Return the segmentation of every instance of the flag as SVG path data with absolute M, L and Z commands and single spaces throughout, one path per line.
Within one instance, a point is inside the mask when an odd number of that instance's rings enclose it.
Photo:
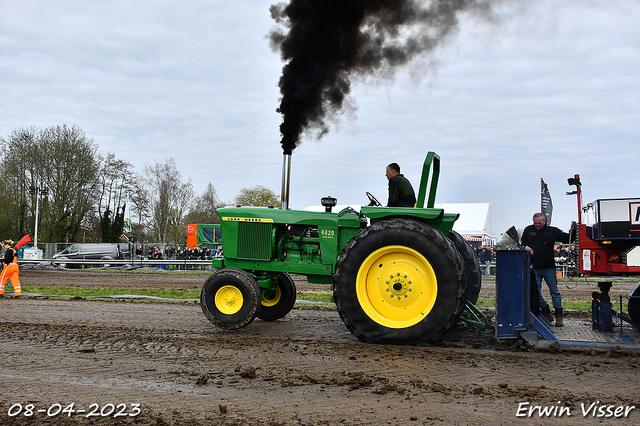
M 551 225 L 552 214 L 553 208 L 552 201 L 547 185 L 541 177 L 541 212 L 544 216 L 546 220 L 547 225 Z
M 15 244 L 15 248 L 18 249 L 23 245 L 27 243 L 32 241 L 30 237 L 30 234 L 28 234 L 25 236 Z
M 129 196 L 127 194 L 127 199 L 125 207 L 124 220 L 124 224 L 123 231 L 126 233 L 130 233 L 132 229 L 131 224 L 131 212 L 129 200 Z

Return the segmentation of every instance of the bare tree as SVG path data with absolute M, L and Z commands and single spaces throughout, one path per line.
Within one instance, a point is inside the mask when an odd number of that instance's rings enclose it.
M 191 207 L 195 196 L 191 182 L 183 183 L 181 174 L 177 169 L 175 160 L 172 156 L 163 163 L 155 162 L 154 166 L 145 166 L 145 180 L 150 191 L 151 203 L 152 230 L 155 238 L 165 243 L 169 234 L 175 239 L 176 232 L 185 233 L 187 231 L 179 229 L 183 224 L 184 217 Z
M 131 222 L 132 228 L 131 235 L 136 237 L 140 241 L 146 240 L 146 236 L 149 231 L 149 225 L 152 217 L 151 212 L 151 192 L 144 187 L 145 184 L 144 179 L 137 178 L 132 184 L 132 191 L 129 195 L 129 200 L 131 208 Z
M 101 156 L 100 169 L 98 176 L 98 187 L 99 197 L 97 203 L 97 221 L 100 225 L 100 232 L 103 242 L 118 240 L 122 231 L 120 224 L 124 218 L 124 211 L 129 194 L 133 192 L 133 189 L 136 175 L 133 171 L 133 165 L 123 160 L 116 158 L 114 154 L 109 153 L 105 156 Z
M 204 193 L 200 196 L 196 198 L 192 209 L 186 217 L 185 221 L 189 224 L 190 223 L 213 224 L 220 223 L 220 219 L 217 212 L 217 209 L 222 206 L 231 203 L 225 202 L 221 202 L 217 194 L 215 187 L 212 183 L 209 183 Z
M 105 156 L 101 156 L 100 160 L 100 170 L 98 176 L 98 189 L 99 193 L 98 204 L 98 211 L 103 212 L 107 209 L 112 209 L 117 208 L 126 203 L 127 194 L 131 192 L 135 176 L 133 170 L 133 165 L 123 160 L 116 158 L 114 154 L 109 153 Z

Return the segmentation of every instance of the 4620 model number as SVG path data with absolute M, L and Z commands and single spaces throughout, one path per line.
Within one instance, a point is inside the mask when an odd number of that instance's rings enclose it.
M 332 238 L 335 236 L 335 232 L 334 230 L 330 230 L 324 229 L 320 231 L 320 234 L 325 238 Z
M 24 405 L 17 403 L 11 406 L 7 413 L 9 417 L 15 417 L 21 415 L 27 417 L 31 417 L 37 414 L 45 414 L 49 417 L 54 417 L 60 415 L 65 415 L 69 417 L 76 415 L 83 415 L 86 417 L 134 417 L 141 413 L 140 404 L 135 403 L 131 404 L 119 404 L 115 405 L 110 403 L 101 406 L 100 404 L 93 403 L 86 409 L 75 408 L 75 402 L 63 407 L 60 403 L 55 403 L 46 408 L 42 408 L 38 409 L 34 404 L 28 404 Z

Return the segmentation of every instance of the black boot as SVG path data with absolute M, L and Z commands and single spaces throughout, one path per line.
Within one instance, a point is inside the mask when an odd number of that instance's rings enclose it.
M 549 324 L 552 324 L 554 320 L 553 316 L 550 311 L 550 307 L 548 305 L 540 309 L 542 314 Z
M 558 327 L 562 327 L 564 326 L 563 317 L 563 308 L 555 308 L 556 323 L 555 326 Z

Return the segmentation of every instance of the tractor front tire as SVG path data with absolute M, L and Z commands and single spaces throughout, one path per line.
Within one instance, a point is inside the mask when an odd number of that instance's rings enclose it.
M 375 223 L 353 238 L 342 251 L 336 267 L 333 296 L 340 316 L 350 332 L 360 340 L 369 343 L 418 345 L 427 340 L 436 339 L 456 322 L 460 308 L 465 302 L 467 285 L 463 262 L 454 245 L 440 231 L 425 224 L 409 219 L 394 218 Z
M 272 321 L 285 317 L 291 310 L 295 303 L 297 294 L 295 284 L 289 274 L 283 273 L 278 280 L 275 293 L 273 297 L 269 297 L 269 293 L 263 289 L 261 293 L 261 304 L 258 310 L 257 317 L 266 321 Z
M 244 270 L 226 268 L 215 271 L 206 281 L 201 292 L 200 302 L 203 313 L 208 320 L 217 327 L 228 330 L 239 329 L 251 323 L 256 317 L 260 304 L 260 290 L 255 279 Z

